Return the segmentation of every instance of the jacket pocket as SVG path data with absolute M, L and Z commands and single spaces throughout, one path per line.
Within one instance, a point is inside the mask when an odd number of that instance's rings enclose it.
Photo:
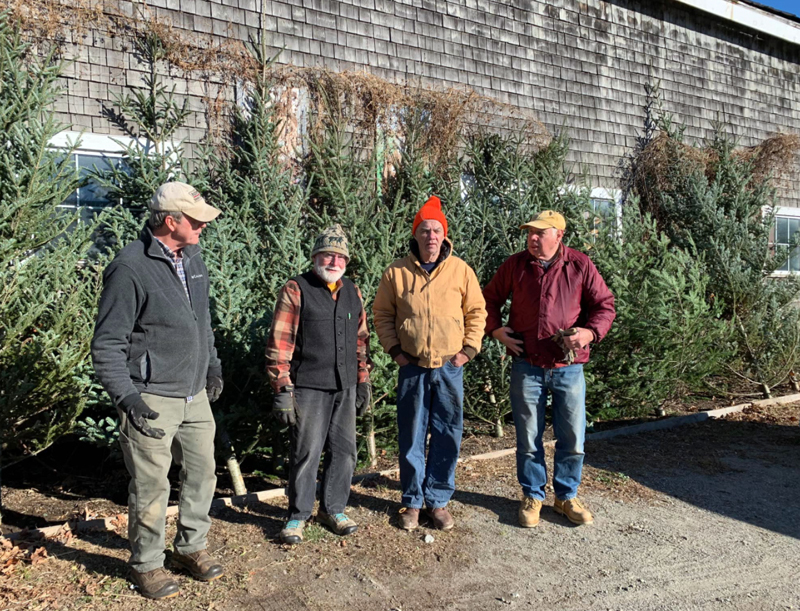
M 152 372 L 152 367 L 148 351 L 145 352 L 140 359 L 139 363 L 139 367 L 140 379 L 145 385 L 149 383 L 151 378 Z
M 424 344 L 419 341 L 420 330 L 419 329 L 419 320 L 410 317 L 403 320 L 397 332 L 399 341 L 402 350 L 414 356 L 419 356 L 421 348 Z
M 433 319 L 433 327 L 432 356 L 440 357 L 453 355 L 460 351 L 463 347 L 464 336 L 463 325 L 463 321 L 451 316 L 440 316 Z

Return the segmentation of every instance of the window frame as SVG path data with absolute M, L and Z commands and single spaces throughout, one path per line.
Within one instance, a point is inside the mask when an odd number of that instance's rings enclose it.
M 65 130 L 55 135 L 49 142 L 49 147 L 53 150 L 71 154 L 119 159 L 124 158 L 130 148 L 140 148 L 146 156 L 156 149 L 156 144 L 147 139 L 122 135 L 102 134 Z M 177 162 L 182 141 L 168 140 L 158 146 L 163 149 L 163 154 Z M 95 211 L 102 210 L 103 207 L 66 204 L 62 201 L 56 207 L 78 211 L 85 209 Z M 169 181 L 175 177 L 171 173 Z M 123 204 L 122 199 L 116 204 Z
M 800 219 L 800 208 L 796 208 L 776 206 L 772 212 L 774 216 L 775 221 L 772 228 L 772 235 L 770 241 L 770 247 L 774 250 L 776 246 L 783 245 L 789 245 L 777 242 L 777 222 L 778 218 L 795 219 Z M 800 269 L 794 271 L 790 270 L 775 270 L 769 275 L 772 277 L 789 277 L 800 273 Z M 796 230 L 800 233 L 800 227 Z M 789 258 L 791 258 L 791 252 L 789 252 Z
M 116 159 L 123 159 L 128 147 L 141 143 L 136 139 L 131 137 L 81 132 L 66 130 L 56 135 L 50 140 L 49 144 L 52 149 L 79 156 Z M 79 212 L 85 209 L 95 213 L 103 209 L 103 207 L 77 204 L 66 204 L 66 200 L 57 205 L 58 208 Z M 111 201 L 109 205 L 114 205 Z

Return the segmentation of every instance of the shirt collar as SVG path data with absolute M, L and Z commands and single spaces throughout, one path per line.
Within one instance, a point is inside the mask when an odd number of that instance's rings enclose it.
M 159 239 L 157 237 L 153 236 L 154 239 L 159 246 L 167 257 L 173 260 L 175 260 L 182 257 L 182 249 L 175 251 L 171 249 Z
M 557 252 L 555 256 L 550 261 L 550 266 L 558 262 L 562 258 L 566 261 L 566 253 L 565 246 L 561 243 Z M 525 252 L 529 261 L 534 262 L 543 266 L 541 261 L 535 257 L 531 253 L 526 246 Z
M 334 288 L 331 290 L 330 287 L 327 283 L 326 285 L 329 289 L 330 290 L 332 295 L 335 295 L 340 290 L 343 285 L 343 282 L 341 278 L 336 281 Z

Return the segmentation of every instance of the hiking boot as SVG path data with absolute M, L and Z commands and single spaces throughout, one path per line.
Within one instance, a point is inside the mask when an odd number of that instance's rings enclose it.
M 553 508 L 556 513 L 563 515 L 574 524 L 581 525 L 593 523 L 593 517 L 590 511 L 584 507 L 581 501 L 577 497 L 569 500 L 562 500 L 556 499 Z
M 400 528 L 408 531 L 415 530 L 419 525 L 419 519 L 420 509 L 407 507 L 402 507 L 399 511 L 399 515 L 398 519 Z
M 138 588 L 141 594 L 146 598 L 155 600 L 172 598 L 179 594 L 179 586 L 170 574 L 162 567 L 151 571 L 142 573 L 135 571 L 131 571 L 130 579 Z
M 520 525 L 524 528 L 531 528 L 537 526 L 540 521 L 540 513 L 542 506 L 542 501 L 529 497 L 524 497 L 520 504 L 518 512 L 518 520 Z
M 358 528 L 357 524 L 344 513 L 333 514 L 333 515 L 327 513 L 319 510 L 316 518 L 319 523 L 323 524 L 332 530 L 336 534 L 342 536 L 354 533 Z
M 436 529 L 447 531 L 452 529 L 454 526 L 454 520 L 451 514 L 445 507 L 440 507 L 442 508 L 427 509 L 426 512 L 433 522 Z
M 281 531 L 280 534 L 280 538 L 283 543 L 290 544 L 292 545 L 301 543 L 303 540 L 302 532 L 305 526 L 305 521 L 299 520 L 289 520 Z
M 224 572 L 222 565 L 211 557 L 205 549 L 189 554 L 181 554 L 176 552 L 172 554 L 171 559 L 172 564 L 176 567 L 187 571 L 196 579 L 200 581 L 207 582 L 213 581 L 223 576 Z

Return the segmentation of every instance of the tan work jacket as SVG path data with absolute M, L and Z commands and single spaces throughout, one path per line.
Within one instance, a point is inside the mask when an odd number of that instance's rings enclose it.
M 384 349 L 394 358 L 401 350 L 421 367 L 438 368 L 462 349 L 472 359 L 480 350 L 486 318 L 485 302 L 475 272 L 461 259 L 451 255 L 452 245 L 446 240 L 442 247 L 445 257 L 429 275 L 421 266 L 418 257 L 412 254 L 396 261 L 384 272 L 373 305 L 375 331 Z

